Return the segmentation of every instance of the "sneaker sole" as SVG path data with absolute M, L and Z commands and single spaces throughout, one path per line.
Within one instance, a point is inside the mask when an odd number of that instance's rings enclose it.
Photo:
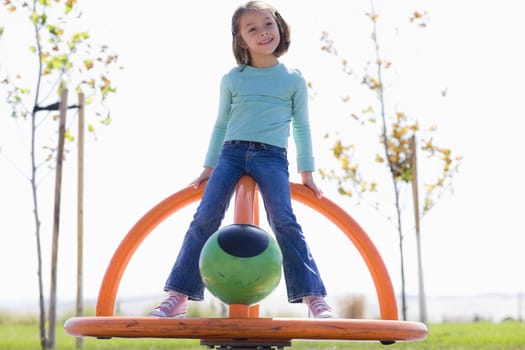
M 179 314 L 172 316 L 168 316 L 158 315 L 150 312 L 150 313 L 147 315 L 152 317 L 169 318 L 184 318 L 186 317 L 186 313 Z

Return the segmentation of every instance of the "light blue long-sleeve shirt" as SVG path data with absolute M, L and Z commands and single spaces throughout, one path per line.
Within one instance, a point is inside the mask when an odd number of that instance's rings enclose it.
M 220 154 L 224 141 L 237 140 L 262 142 L 284 148 L 288 147 L 291 125 L 296 146 L 298 171 L 315 171 L 308 111 L 308 92 L 305 80 L 298 70 L 290 69 L 280 62 L 276 65 L 268 68 L 257 68 L 249 66 L 234 68 L 222 78 L 220 88 L 220 95 L 218 115 L 214 125 L 210 142 L 204 165 L 210 167 L 214 166 Z

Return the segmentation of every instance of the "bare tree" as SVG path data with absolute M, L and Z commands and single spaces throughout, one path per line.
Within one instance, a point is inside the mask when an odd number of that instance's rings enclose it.
M 432 135 L 436 130 L 435 126 L 422 130 L 417 119 L 409 116 L 395 107 L 387 104 L 385 96 L 392 87 L 386 85 L 384 72 L 392 69 L 393 63 L 382 56 L 381 44 L 377 27 L 379 15 L 374 8 L 374 2 L 371 0 L 369 16 L 372 25 L 373 57 L 368 63 L 364 73 L 358 77 L 364 87 L 375 94 L 375 103 L 352 115 L 352 120 L 360 127 L 376 127 L 382 152 L 378 153 L 369 153 L 371 163 L 386 165 L 391 182 L 395 215 L 391 220 L 395 223 L 399 242 L 401 282 L 402 316 L 406 320 L 405 264 L 402 193 L 405 185 L 410 185 L 416 178 L 415 146 L 415 141 L 419 136 L 420 153 L 426 155 L 426 160 L 440 164 L 439 171 L 432 180 L 425 179 L 425 195 L 422 206 L 414 209 L 423 215 L 435 205 L 437 199 L 444 193 L 451 190 L 453 176 L 457 171 L 461 157 L 453 157 L 450 149 L 441 147 L 434 144 Z M 355 144 L 345 142 L 339 132 L 334 136 L 327 133 L 326 137 L 333 139 L 332 154 L 340 165 L 339 169 L 320 169 L 323 178 L 335 181 L 340 194 L 362 200 L 365 195 L 388 189 L 364 174 L 357 158 L 358 148 Z M 428 15 L 424 12 L 414 11 L 409 18 L 410 22 L 422 28 L 427 27 Z M 322 34 L 323 50 L 335 56 L 339 55 L 329 33 Z M 356 77 L 356 73 L 348 65 L 349 60 L 344 58 L 341 62 L 343 72 L 349 77 Z M 422 274 L 420 274 L 420 294 L 424 297 L 422 279 Z M 422 258 L 418 257 L 419 270 L 422 271 Z M 381 203 L 373 203 L 374 208 L 381 210 Z M 422 252 L 418 249 L 418 256 Z
M 39 321 L 41 345 L 42 349 L 55 349 L 54 325 L 48 324 L 50 333 L 46 334 L 46 321 L 45 294 L 43 288 L 42 235 L 39 192 L 38 187 L 41 180 L 53 167 L 50 161 L 60 156 L 56 142 L 48 143 L 41 141 L 37 131 L 45 126 L 58 131 L 58 126 L 54 126 L 59 108 L 74 108 L 79 106 L 71 105 L 61 105 L 59 97 L 66 89 L 84 94 L 86 98 L 86 104 L 91 104 L 90 113 L 95 115 L 92 120 L 105 125 L 109 124 L 111 120 L 109 111 L 105 104 L 107 97 L 116 91 L 109 78 L 111 71 L 117 68 L 117 57 L 107 46 L 92 44 L 89 32 L 74 30 L 72 24 L 78 24 L 82 14 L 75 0 L 53 1 L 42 0 L 29 2 L 5 0 L 1 5 L 10 16 L 16 16 L 18 23 L 31 26 L 33 30 L 33 39 L 28 54 L 33 56 L 36 69 L 34 75 L 24 73 L 32 71 L 21 66 L 2 68 L 1 91 L 11 108 L 11 117 L 30 121 L 30 172 L 27 176 L 31 189 L 36 242 L 40 317 Z M 0 35 L 19 35 L 15 29 L 0 27 Z M 74 133 L 67 128 L 63 131 L 65 139 L 71 143 L 75 141 Z M 49 322 L 54 323 L 54 305 L 50 305 L 50 317 Z M 87 126 L 88 131 L 94 132 L 96 126 L 92 123 Z M 17 55 L 23 56 L 26 52 L 21 52 Z

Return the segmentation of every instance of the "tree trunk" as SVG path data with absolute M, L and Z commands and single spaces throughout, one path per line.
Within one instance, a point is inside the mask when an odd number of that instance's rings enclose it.
M 36 113 L 33 111 L 31 118 L 31 174 L 30 181 L 32 193 L 33 207 L 33 213 L 35 224 L 35 230 L 37 254 L 37 272 L 39 296 L 39 321 L 40 343 L 42 349 L 46 349 L 46 329 L 45 324 L 46 316 L 44 304 L 43 278 L 42 271 L 42 254 L 40 228 L 40 219 L 38 207 L 38 197 L 36 175 L 36 161 L 35 146 L 36 142 L 35 138 L 36 130 Z

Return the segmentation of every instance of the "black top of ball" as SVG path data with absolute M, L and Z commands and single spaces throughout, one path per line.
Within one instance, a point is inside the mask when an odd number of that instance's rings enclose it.
M 267 233 L 258 226 L 247 224 L 232 224 L 219 230 L 219 233 L 217 238 L 219 246 L 227 253 L 233 256 L 243 258 L 247 258 L 256 256 L 262 253 L 267 247 L 269 243 L 269 237 Z

